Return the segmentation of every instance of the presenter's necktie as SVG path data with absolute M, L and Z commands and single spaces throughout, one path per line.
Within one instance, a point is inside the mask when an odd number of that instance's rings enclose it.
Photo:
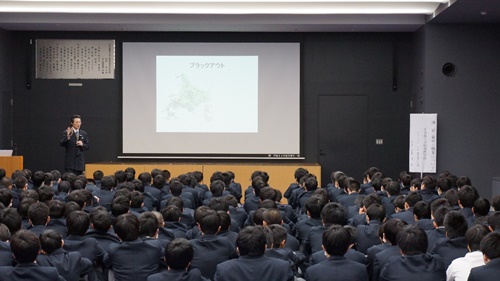
M 79 131 L 75 131 L 76 140 L 78 141 L 79 139 Z

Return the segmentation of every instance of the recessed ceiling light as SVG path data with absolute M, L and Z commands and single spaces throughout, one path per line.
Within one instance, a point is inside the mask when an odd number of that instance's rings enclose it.
M 483 16 L 487 15 L 487 11 L 481 11 L 481 15 Z

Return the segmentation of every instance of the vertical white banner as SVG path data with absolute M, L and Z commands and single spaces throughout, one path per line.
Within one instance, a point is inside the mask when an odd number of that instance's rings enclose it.
M 437 157 L 437 114 L 410 114 L 410 134 L 409 157 L 409 171 L 416 173 L 436 173 Z

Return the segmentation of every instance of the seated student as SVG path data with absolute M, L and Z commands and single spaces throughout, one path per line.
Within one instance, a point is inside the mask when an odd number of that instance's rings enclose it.
M 67 181 L 61 181 L 58 185 L 58 191 L 56 195 L 55 195 L 53 199 L 56 200 L 58 200 L 62 202 L 66 202 L 66 198 L 67 196 L 70 192 L 71 188 L 71 184 Z
M 287 232 L 287 237 L 285 247 L 290 249 L 294 251 L 299 251 L 300 247 L 299 241 L 293 236 L 289 233 L 291 232 L 287 225 L 283 223 L 282 213 L 275 208 L 271 208 L 265 209 L 262 213 L 262 221 L 258 218 L 259 214 L 256 214 L 263 208 L 261 208 L 254 212 L 254 218 L 257 222 L 256 225 L 269 226 L 273 224 L 277 224 L 283 226 Z M 265 203 L 266 201 L 261 202 Z M 275 202 L 270 201 L 273 203 Z
M 207 185 L 202 183 L 204 178 L 204 176 L 202 172 L 200 171 L 195 171 L 191 173 L 196 180 L 196 183 L 195 190 L 197 190 L 201 201 L 203 201 L 205 199 L 205 195 L 209 190 L 208 186 Z M 167 194 L 163 194 L 163 196 L 165 195 Z
M 304 182 L 304 184 L 303 184 L 305 192 L 304 192 L 297 196 L 296 201 L 296 209 L 295 207 L 296 212 L 300 214 L 304 214 L 305 212 L 305 203 L 314 193 L 318 187 L 318 182 L 316 176 L 315 176 L 311 174 Z M 328 197 L 327 200 L 329 199 Z
M 485 236 L 481 242 L 480 249 L 483 254 L 485 265 L 474 268 L 472 267 L 468 280 L 473 281 L 492 280 L 498 278 L 500 271 L 500 233 L 494 232 Z
M 323 208 L 327 203 L 323 196 L 319 195 L 313 195 L 306 201 L 305 205 L 305 209 L 307 214 L 307 218 L 298 221 L 296 225 L 296 231 L 297 229 L 296 237 L 303 246 L 311 229 L 314 227 L 322 225 L 321 216 L 321 212 Z
M 419 227 L 415 225 L 411 225 L 404 228 L 397 236 L 397 243 L 401 251 L 402 256 L 394 257 L 389 258 L 385 266 L 382 270 L 380 276 L 381 281 L 403 280 L 408 281 L 442 281 L 446 280 L 446 268 L 443 263 L 442 258 L 436 255 L 429 255 L 425 253 L 427 248 L 427 237 L 424 231 Z
M 458 191 L 453 189 L 450 189 L 445 193 L 443 198 L 447 200 L 453 210 L 459 210 L 461 209 L 458 202 L 459 202 L 458 195 Z
M 477 224 L 481 224 L 487 227 L 488 226 L 487 221 L 488 215 L 490 211 L 491 205 L 488 199 L 487 199 L 483 197 L 479 197 L 474 203 L 472 209 L 474 216 L 475 220 L 474 223 Z
M 301 188 L 299 182 L 300 184 L 300 180 L 304 175 L 308 174 L 308 170 L 304 168 L 297 168 L 294 173 L 294 176 L 295 182 L 291 183 L 283 195 L 288 201 L 289 206 L 291 204 L 290 199 L 291 196 L 293 191 Z
M 126 213 L 117 217 L 114 227 L 116 233 L 122 242 L 118 244 L 111 245 L 109 249 L 109 262 L 113 271 L 116 280 L 127 281 L 144 281 L 150 275 L 158 272 L 161 255 L 161 250 L 157 245 L 153 245 L 139 239 L 139 220 L 134 214 Z M 141 258 L 131 258 L 137 256 Z
M 37 191 L 39 195 L 39 201 L 44 203 L 47 204 L 47 202 L 48 202 L 53 199 L 54 195 L 54 192 L 50 186 L 42 186 L 38 188 Z
M 185 225 L 180 222 L 181 216 L 181 212 L 176 206 L 172 205 L 168 206 L 160 211 L 163 217 L 165 224 L 163 228 L 167 230 L 172 233 L 173 233 L 175 239 L 176 238 L 186 238 L 186 233 L 188 229 Z
M 376 203 L 369 206 L 366 212 L 366 217 L 367 225 L 357 225 L 358 235 L 358 250 L 366 255 L 368 248 L 375 245 L 381 244 L 378 234 L 379 229 L 381 224 L 385 219 L 386 216 L 384 207 L 381 205 Z
M 260 194 L 260 190 L 265 187 L 269 185 L 264 181 L 262 177 L 258 176 L 252 179 L 252 184 L 253 192 L 254 196 L 249 197 L 245 197 L 245 201 L 243 206 L 245 211 L 247 212 L 247 214 L 259 208 L 260 198 L 259 199 Z
M 289 248 L 285 247 L 287 236 L 288 234 L 283 226 L 277 224 L 273 224 L 266 227 L 271 231 L 273 239 L 272 246 L 267 248 L 265 254 L 266 256 L 283 260 L 288 261 L 294 273 L 297 277 L 299 275 L 298 270 L 299 266 L 304 262 L 306 258 L 303 254 L 293 251 Z
M 4 206 L 8 207 L 11 205 L 13 197 L 12 191 L 10 189 L 4 188 L 0 188 L 0 204 L 1 202 Z
M 217 235 L 218 236 L 222 237 L 226 237 L 231 243 L 235 248 L 236 246 L 236 242 L 237 234 L 239 233 L 230 230 L 231 224 L 231 219 L 228 213 L 223 211 L 217 211 L 221 219 L 221 228 Z
M 460 211 L 465 217 L 468 223 L 469 227 L 473 225 L 475 220 L 474 214 L 472 210 L 474 203 L 479 197 L 477 190 L 473 187 L 466 185 L 467 186 L 462 186 L 458 192 L 458 198 L 459 198 L 458 202 L 460 207 Z
M 190 240 L 194 239 L 199 238 L 203 235 L 202 234 L 198 226 L 198 224 L 201 219 L 206 212 L 206 211 L 211 209 L 207 206 L 199 206 L 194 213 L 194 218 L 196 225 L 194 226 L 186 232 L 186 239 Z M 163 228 L 161 226 L 160 231 L 160 235 Z M 171 233 L 173 238 L 173 233 L 169 231 Z
M 264 182 L 264 186 L 268 186 L 267 181 L 268 183 L 269 177 L 268 172 L 256 170 L 258 171 L 255 171 L 251 174 L 250 179 L 253 182 L 256 177 L 261 177 L 257 180 L 260 180 Z M 245 199 L 255 196 L 253 186 L 251 185 L 247 187 L 247 188 L 245 191 Z M 221 179 L 221 175 L 220 177 L 221 172 L 217 172 L 219 173 L 219 177 L 216 179 Z M 212 174 L 212 178 L 215 174 L 215 172 L 213 176 Z M 211 177 L 211 182 L 213 181 Z M 291 204 L 290 201 L 289 204 Z
M 215 211 L 222 211 L 229 212 L 229 206 L 227 202 L 224 198 L 211 198 L 209 203 L 208 206 L 209 208 Z M 239 224 L 235 221 L 231 219 L 231 223 L 230 230 L 231 230 L 235 232 L 239 232 L 240 230 Z
M 221 173 L 221 180 L 224 182 L 226 191 L 228 191 L 230 195 L 233 195 L 238 201 L 239 202 L 242 197 L 242 193 L 241 186 L 240 184 L 234 182 L 234 173 L 226 171 L 226 172 Z
M 429 205 L 433 201 L 439 198 L 439 195 L 437 194 L 436 187 L 437 182 L 435 178 L 431 176 L 425 176 L 422 180 L 420 189 L 418 192 L 422 197 L 422 201 L 429 203 Z
M 187 240 L 182 238 L 177 238 L 170 242 L 165 249 L 165 260 L 169 270 L 147 276 L 147 281 L 163 281 L 167 280 L 172 281 L 210 281 L 202 276 L 199 270 L 195 268 L 189 269 L 192 260 L 194 255 L 194 250 Z
M 500 211 L 496 211 L 491 214 L 490 215 L 487 220 L 489 230 L 492 232 L 500 232 Z
M 195 226 L 196 224 L 194 220 L 194 210 L 189 208 L 185 208 L 183 200 L 179 197 L 172 197 L 166 201 L 166 206 L 176 206 L 181 212 L 180 219 L 181 217 L 180 222 L 186 226 L 188 228 Z
M 371 193 L 371 194 L 364 196 L 365 195 L 360 195 L 357 199 L 363 198 L 363 199 L 359 205 L 359 209 L 358 209 L 356 214 L 348 219 L 348 224 L 352 225 L 352 226 L 356 227 L 359 225 L 366 225 L 367 223 L 366 218 L 366 214 L 368 207 L 369 207 L 373 204 L 377 203 L 378 204 L 382 204 L 382 202 L 381 197 L 380 197 L 375 193 Z M 374 180 L 374 181 L 378 181 L 378 178 Z
M 497 195 L 493 197 L 491 202 L 491 206 L 493 209 L 493 211 L 500 211 L 500 195 Z
M 398 218 L 403 220 L 409 224 L 413 224 L 415 221 L 413 213 L 413 208 L 416 203 L 423 200 L 420 194 L 416 192 L 410 192 L 405 198 L 405 211 L 399 212 L 392 215 L 391 218 Z
M 230 259 L 238 257 L 234 245 L 225 237 L 216 236 L 217 232 L 220 230 L 221 220 L 216 211 L 212 210 L 207 210 L 198 223 L 202 235 L 199 239 L 194 239 L 189 241 L 194 250 L 194 256 L 190 266 L 193 268 L 198 268 L 203 276 L 212 280 L 215 273 L 216 266 L 221 263 Z
M 378 281 L 380 278 L 380 272 L 385 266 L 390 257 L 397 256 L 398 258 L 401 254 L 401 250 L 397 244 L 397 236 L 404 228 L 408 224 L 404 221 L 399 219 L 391 219 L 384 224 L 383 231 L 383 239 L 391 244 L 390 247 L 375 254 L 375 257 L 373 261 L 373 265 L 369 273 L 371 281 Z
M 431 230 L 427 230 L 426 232 L 428 240 L 428 247 L 427 252 L 431 253 L 432 248 L 433 249 L 437 242 L 445 238 L 446 238 L 445 228 L 443 224 L 446 214 L 452 210 L 451 208 L 446 206 L 442 206 L 433 212 L 432 216 L 434 220 L 433 224 L 435 229 Z M 435 201 L 435 202 L 439 200 L 440 199 L 436 200 Z
M 152 245 L 161 249 L 160 264 L 161 266 L 166 268 L 162 257 L 165 255 L 164 249 L 170 241 L 169 239 L 158 238 L 159 222 L 157 216 L 152 212 L 147 211 L 141 214 L 139 218 L 139 236 L 141 240 Z
M 64 211 L 65 203 L 61 201 L 57 200 L 52 200 L 48 202 L 49 210 L 50 221 L 47 224 L 47 228 L 56 230 L 61 235 L 63 239 L 67 236 L 67 232 L 66 223 L 64 216 Z
M 445 193 L 452 188 L 452 182 L 450 178 L 446 177 L 442 177 L 440 176 L 437 180 L 436 184 L 436 188 L 437 192 L 440 197 L 444 196 L 444 192 Z
M 344 173 L 340 171 L 333 171 L 330 177 L 332 182 L 328 184 L 325 188 L 327 189 L 329 196 L 330 202 L 338 202 L 338 198 L 345 195 L 343 184 L 343 180 L 344 181 L 346 177 L 345 173 Z
M 81 257 L 80 253 L 76 252 L 69 252 L 69 253 L 62 249 L 62 246 L 64 242 L 61 235 L 55 230 L 50 229 L 45 231 L 40 235 L 41 253 L 36 260 L 37 264 L 41 266 L 49 266 L 57 268 L 58 272 L 62 276 L 68 281 L 77 281 L 81 278 L 79 276 L 88 275 L 88 280 L 96 280 L 96 276 L 93 267 L 92 263 L 90 260 Z
M 59 274 L 57 269 L 53 267 L 39 266 L 35 261 L 40 251 L 40 242 L 37 236 L 33 232 L 26 230 L 20 230 L 11 237 L 10 245 L 13 256 L 18 263 L 15 267 L 9 266 L 4 266 L 0 267 L 0 275 L 2 280 L 17 281 L 33 280 L 42 281 L 65 281 L 64 277 Z
M 129 211 L 138 217 L 143 213 L 147 211 L 148 211 L 144 206 L 144 194 L 138 191 L 132 191 L 130 195 L 131 196 L 130 205 Z
M 11 250 L 10 245 L 8 242 L 11 238 L 11 234 L 7 226 L 3 224 L 0 224 L 0 266 L 12 266 L 13 264 L 13 258 Z
M 238 206 L 238 202 L 234 196 L 230 195 L 223 197 L 224 201 L 229 205 L 229 214 L 231 218 L 231 220 L 233 220 L 237 222 L 240 229 L 244 227 L 244 224 L 248 217 L 248 215 L 244 209 L 243 207 Z
M 446 268 L 450 265 L 453 260 L 460 257 L 464 257 L 468 251 L 467 246 L 465 239 L 465 234 L 468 228 L 467 225 L 467 221 L 464 215 L 457 211 L 451 211 L 446 214 L 443 224 L 445 229 L 446 238 L 439 240 L 431 251 L 432 254 L 436 254 L 442 257 L 444 264 Z
M 98 205 L 101 206 L 105 207 L 108 211 L 111 211 L 111 204 L 113 200 L 114 196 L 114 192 L 113 189 L 115 188 L 116 184 L 114 178 L 110 176 L 104 176 L 101 180 L 101 185 L 99 190 L 93 192 L 93 195 L 97 197 L 99 199 L 98 201 Z
M 174 197 L 178 197 L 182 199 L 185 208 L 193 209 L 194 211 L 195 205 L 193 201 L 194 199 L 191 192 L 183 192 L 184 187 L 183 183 L 177 180 L 173 180 L 170 184 L 170 193 L 165 195 L 160 199 L 162 199 L 160 203 L 160 209 L 162 209 L 167 205 L 167 201 L 171 198 Z
M 106 253 L 99 244 L 97 240 L 91 237 L 85 236 L 86 231 L 89 229 L 90 221 L 89 215 L 83 211 L 72 211 L 66 218 L 66 222 L 68 233 L 68 235 L 65 240 L 63 247 L 66 251 L 71 252 L 76 251 L 80 253 L 82 257 L 86 258 L 93 262 L 95 268 L 98 275 L 102 274 L 102 268 L 106 267 L 105 260 Z
M 401 185 L 400 190 L 400 194 L 402 195 L 406 195 L 410 192 L 410 188 L 412 180 L 412 176 L 405 171 L 404 175 L 400 175 L 399 180 Z M 418 183 L 418 186 L 420 186 L 420 183 Z M 419 180 L 418 178 L 417 180 Z
M 215 281 L 234 280 L 246 281 L 261 280 L 286 281 L 290 281 L 294 280 L 293 272 L 287 261 L 271 258 L 265 256 L 266 242 L 266 235 L 261 226 L 249 226 L 240 231 L 237 240 L 237 248 L 240 254 L 239 258 L 226 261 L 218 265 L 216 271 L 214 278 Z
M 308 268 L 305 273 L 305 279 L 309 281 L 336 280 L 368 280 L 368 277 L 365 266 L 359 263 L 346 259 L 344 256 L 348 249 L 351 243 L 351 238 L 349 232 L 343 227 L 339 225 L 332 225 L 323 235 L 323 247 L 327 260 L 321 262 Z
M 90 213 L 90 228 L 85 234 L 86 237 L 91 237 L 97 240 L 99 244 L 105 252 L 108 252 L 110 245 L 115 244 L 120 242 L 120 241 L 112 229 L 112 219 L 110 215 L 104 207 L 99 206 Z
M 415 224 L 422 228 L 424 231 L 428 230 L 432 230 L 434 229 L 433 222 L 431 218 L 431 213 L 430 204 L 424 201 L 420 201 L 415 204 L 413 210 L 414 217 L 415 221 Z
M 17 212 L 21 215 L 22 219 L 22 229 L 28 229 L 30 226 L 29 218 L 28 217 L 28 213 L 29 207 L 38 201 L 32 198 L 24 198 L 19 204 L 17 207 Z
M 31 226 L 28 229 L 37 235 L 37 238 L 43 231 L 48 230 L 46 226 L 50 219 L 49 213 L 50 211 L 49 207 L 45 203 L 37 202 L 29 207 L 28 211 L 28 215 Z
M 400 187 L 400 183 L 396 181 L 390 181 L 383 189 L 384 192 L 387 197 L 382 197 L 382 204 L 386 210 L 386 215 L 387 219 L 389 219 L 391 215 L 395 213 L 395 210 L 394 201 L 400 193 L 401 191 Z
M 309 255 L 322 250 L 322 238 L 323 234 L 330 226 L 335 225 L 345 225 L 347 222 L 347 212 L 345 208 L 341 205 L 337 203 L 330 202 L 324 206 L 321 212 L 321 216 L 322 224 L 321 226 L 312 227 L 309 232 L 304 243 L 304 254 Z
M 469 252 L 463 257 L 453 260 L 447 270 L 447 281 L 466 281 L 468 278 L 471 269 L 485 264 L 483 259 L 483 255 L 480 250 L 480 244 L 482 240 L 489 232 L 488 228 L 482 225 L 475 225 L 468 229 L 465 235 L 465 239 L 468 247 Z
M 349 208 L 349 207 L 354 205 L 354 202 L 359 195 L 360 189 L 360 183 L 353 178 L 346 178 L 345 182 L 347 182 L 345 191 L 347 195 L 337 198 L 339 203 L 345 207 L 345 208 Z

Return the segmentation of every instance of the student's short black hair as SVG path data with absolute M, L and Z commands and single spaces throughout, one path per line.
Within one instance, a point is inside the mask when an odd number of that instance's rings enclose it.
M 402 210 L 404 210 L 405 206 L 404 207 L 405 200 L 405 196 L 403 195 L 399 195 L 394 199 L 393 204 L 394 206 L 401 209 Z
M 487 220 L 488 225 L 495 231 L 500 230 L 500 211 L 496 211 L 489 216 Z
M 485 236 L 481 242 L 480 247 L 481 252 L 489 259 L 491 260 L 493 259 L 500 258 L 500 233 L 496 232 L 491 232 Z
M 238 205 L 238 200 L 232 195 L 226 195 L 228 196 L 224 196 L 223 199 L 227 202 L 229 206 L 236 208 Z
M 306 210 L 312 218 L 320 218 L 322 209 L 327 203 L 323 196 L 314 194 L 311 197 L 307 199 L 304 205 Z
M 62 182 L 58 183 L 58 192 L 60 192 L 69 193 L 71 189 L 71 183 L 67 181 L 60 181 Z
M 22 227 L 22 218 L 20 214 L 18 213 L 16 209 L 12 208 L 5 208 L 7 209 L 3 209 L 0 213 L 1 220 L 0 220 L 2 224 L 5 224 L 8 228 L 11 234 L 13 234 L 20 230 Z
M 51 254 L 56 250 L 61 248 L 62 246 L 62 238 L 60 234 L 56 231 L 52 229 L 47 229 L 49 230 L 45 230 L 42 234 L 40 234 L 39 240 L 40 238 L 41 249 L 50 255 Z
M 143 212 L 139 217 L 139 229 L 140 227 L 139 235 L 142 237 L 152 237 L 157 233 L 159 225 L 158 219 L 154 213 L 150 212 Z
M 465 207 L 472 208 L 474 203 L 479 197 L 477 190 L 476 191 L 474 187 L 466 185 L 467 186 L 462 186 L 458 192 L 458 197 L 460 201 L 460 203 L 465 209 Z
M 413 207 L 417 202 L 422 201 L 422 197 L 419 193 L 415 192 L 409 192 L 405 198 L 405 203 L 408 203 L 409 207 Z
M 224 182 L 221 180 L 216 180 L 210 183 L 210 190 L 212 194 L 214 197 L 218 197 L 222 196 L 223 192 L 225 189 L 226 188 Z M 256 195 L 258 195 L 257 192 Z
M 66 218 L 66 223 L 68 234 L 69 235 L 84 236 L 89 227 L 90 223 L 90 218 L 88 214 L 86 212 L 82 211 L 74 211 L 70 213 L 69 213 L 67 217 Z
M 160 213 L 161 213 L 163 217 L 165 222 L 178 222 L 180 218 L 181 212 L 176 206 L 170 205 L 161 210 Z
M 374 203 L 368 207 L 366 213 L 367 217 L 371 220 L 378 220 L 382 222 L 385 218 L 386 216 L 386 212 L 384 206 L 380 204 L 376 203 Z
M 128 198 L 124 196 L 118 196 L 112 200 L 111 209 L 112 215 L 116 217 L 122 214 L 128 213 L 130 208 L 130 203 L 129 198 Z
M 474 202 L 473 207 L 474 214 L 478 217 L 482 216 L 486 216 L 489 214 L 490 208 L 490 203 L 487 198 L 481 197 Z
M 183 193 L 182 192 L 184 186 L 181 181 L 176 180 L 172 180 L 169 185 L 170 189 L 170 193 L 174 196 L 178 197 L 179 196 Z
M 221 220 L 221 231 L 228 230 L 230 230 L 229 229 L 231 225 L 231 218 L 227 212 L 223 211 L 217 211 L 217 213 L 219 216 Z
M 259 226 L 247 226 L 239 232 L 236 241 L 236 243 L 240 256 L 262 256 L 265 252 L 267 242 L 266 239 L 266 235 L 264 232 L 263 227 Z
M 444 220 L 445 217 L 448 212 L 452 211 L 451 207 L 443 206 L 433 212 L 434 222 L 435 222 L 437 226 L 443 226 Z
M 46 225 L 48 221 L 50 209 L 47 205 L 41 202 L 36 202 L 28 208 L 28 217 L 33 225 Z
M 139 220 L 134 214 L 128 213 L 117 216 L 114 226 L 115 232 L 119 238 L 123 241 L 133 241 L 139 238 Z
M 415 178 L 411 180 L 410 183 L 410 187 L 416 187 L 417 189 L 421 189 L 420 188 L 422 181 L 420 178 Z
M 297 182 L 299 182 L 301 178 L 305 175 L 309 173 L 307 169 L 303 168 L 297 168 L 294 173 L 294 178 L 295 178 Z
M 361 206 L 363 206 L 366 208 L 367 208 L 373 204 L 378 203 L 376 204 L 381 204 L 381 200 L 379 196 L 377 194 L 373 193 L 371 193 L 363 198 L 363 201 Z
M 116 182 L 114 178 L 110 176 L 104 176 L 101 180 L 101 189 L 106 190 L 112 190 L 115 186 L 116 188 Z
M 500 195 L 498 195 L 492 198 L 491 206 L 493 207 L 494 211 L 500 211 Z
M 432 201 L 430 205 L 431 213 L 435 212 L 437 209 L 444 206 L 444 207 L 448 207 L 451 208 L 451 206 L 447 199 L 443 198 L 439 198 L 433 201 Z
M 64 211 L 65 203 L 59 200 L 52 200 L 48 202 L 49 212 L 50 217 L 53 218 L 63 218 L 64 216 Z
M 425 176 L 422 180 L 421 185 L 425 185 L 426 190 L 427 189 L 434 190 L 436 189 L 437 181 L 434 177 L 430 176 Z
M 485 226 L 480 224 L 475 224 L 469 228 L 465 234 L 465 240 L 470 249 L 471 253 L 472 252 L 480 250 L 480 244 L 483 238 L 489 233 L 489 229 Z
M 126 172 L 122 170 L 119 170 L 114 173 L 114 175 L 116 180 L 118 184 L 125 182 L 127 178 Z
M 468 224 L 466 219 L 464 215 L 461 213 L 457 211 L 451 211 L 446 214 L 443 224 L 444 225 L 447 236 L 449 239 L 460 237 L 464 237 L 466 232 L 468 228 Z
M 265 221 L 267 225 L 277 224 L 281 224 L 282 222 L 282 216 L 280 211 L 276 209 L 267 209 L 263 214 L 263 221 Z
M 310 177 L 304 181 L 304 185 L 306 190 L 308 191 L 312 191 L 317 189 L 318 185 L 318 182 L 316 178 L 314 177 Z
M 403 186 L 410 186 L 412 180 L 412 176 L 409 174 L 405 174 L 401 176 L 400 179 Z
M 144 194 L 138 191 L 132 191 L 130 195 L 131 196 L 130 207 L 133 208 L 140 208 L 144 202 Z
M 429 203 L 428 203 L 424 201 L 418 201 L 414 206 L 413 210 L 413 214 L 416 215 L 419 220 L 422 219 L 431 219 L 431 212 Z
M 260 201 L 259 206 L 259 208 L 273 209 L 277 209 L 277 205 L 275 201 L 268 199 L 264 199 L 266 200 Z
M 354 179 L 352 178 L 346 178 L 346 180 L 345 180 L 347 183 L 346 187 L 349 191 L 354 192 L 359 192 L 360 188 L 360 183 Z
M 253 214 L 252 220 L 254 224 L 255 225 L 263 226 L 264 216 L 264 212 L 268 210 L 269 209 L 263 208 L 258 208 Z
M 169 198 L 166 203 L 166 206 L 175 206 L 182 212 L 184 209 L 184 204 L 183 200 L 179 197 L 172 196 L 174 197 Z
M 95 208 L 90 214 L 90 221 L 92 224 L 94 229 L 101 232 L 107 232 L 110 228 L 112 225 L 112 219 L 108 211 L 104 208 Z
M 13 195 L 10 189 L 4 188 L 2 189 L 0 189 L 0 204 L 1 202 L 4 206 L 8 206 L 10 205 L 12 201 Z
M 204 205 L 202 205 L 195 210 L 194 215 L 194 221 L 198 223 L 207 212 L 211 210 L 208 206 Z
M 12 237 L 10 241 L 10 247 L 13 254 L 18 263 L 30 263 L 35 261 L 37 257 L 40 250 L 40 242 L 38 237 L 32 232 L 28 230 L 20 230 L 15 233 Z
M 6 242 L 10 240 L 11 238 L 11 234 L 9 229 L 5 224 L 1 223 L 0 224 L 0 241 Z
M 221 219 L 216 210 L 211 210 L 207 211 L 198 223 L 203 234 L 210 235 L 214 235 L 218 232 L 221 225 Z
M 323 233 L 322 238 L 322 243 L 325 250 L 329 255 L 334 256 L 343 256 L 347 251 L 351 243 L 351 236 L 347 229 L 342 226 L 338 225 L 332 225 Z
M 222 174 L 221 172 L 221 179 L 227 187 L 230 185 L 232 179 L 231 174 L 227 172 L 223 172 Z
M 203 180 L 204 176 L 202 172 L 200 171 L 193 171 L 192 174 L 198 183 L 201 183 Z
M 96 180 L 100 180 L 104 177 L 104 173 L 100 170 L 97 170 L 93 172 L 93 179 Z
M 384 223 L 383 232 L 385 234 L 385 238 L 393 245 L 397 245 L 397 235 L 407 226 L 406 222 L 400 219 L 390 219 Z
M 213 198 L 209 201 L 208 206 L 210 208 L 213 210 L 217 211 L 221 210 L 226 212 L 229 211 L 229 206 L 227 202 L 223 198 L 219 197 L 217 198 Z
M 400 194 L 400 190 L 401 190 L 399 182 L 395 181 L 391 181 L 385 186 L 385 190 L 388 194 L 392 196 L 396 196 Z
M 428 239 L 425 231 L 421 229 L 418 225 L 409 225 L 404 228 L 398 233 L 397 238 L 397 244 L 401 250 L 403 254 L 408 255 L 424 254 L 427 250 L 428 244 Z
M 328 227 L 335 224 L 340 225 L 345 225 L 347 222 L 347 212 L 346 208 L 339 204 L 340 203 L 330 202 L 324 206 L 321 212 L 321 216 L 323 224 L 327 227 Z
M 12 177 L 14 184 L 17 189 L 23 189 L 27 183 L 27 180 L 25 176 L 17 176 L 16 178 Z
M 187 268 L 192 260 L 194 255 L 194 251 L 192 246 L 186 239 L 182 238 L 176 238 L 169 243 L 166 247 L 165 252 L 165 259 L 167 264 L 169 268 L 176 270 L 182 270 Z
M 138 179 L 142 182 L 144 186 L 149 186 L 151 184 L 152 178 L 151 174 L 147 172 L 143 172 L 139 174 Z
M 276 199 L 276 190 L 268 186 L 266 187 L 265 187 L 260 190 L 259 197 L 261 201 L 268 199 L 275 201 Z
M 469 178 L 466 176 L 462 176 L 457 179 L 456 184 L 459 189 L 462 189 L 460 188 L 466 185 L 470 185 L 468 186 L 472 185 L 470 178 Z
M 273 224 L 268 226 L 269 230 L 271 230 L 273 237 L 273 248 L 279 248 L 282 241 L 284 241 L 286 242 L 287 237 L 287 233 L 286 229 L 282 226 L 278 224 Z

